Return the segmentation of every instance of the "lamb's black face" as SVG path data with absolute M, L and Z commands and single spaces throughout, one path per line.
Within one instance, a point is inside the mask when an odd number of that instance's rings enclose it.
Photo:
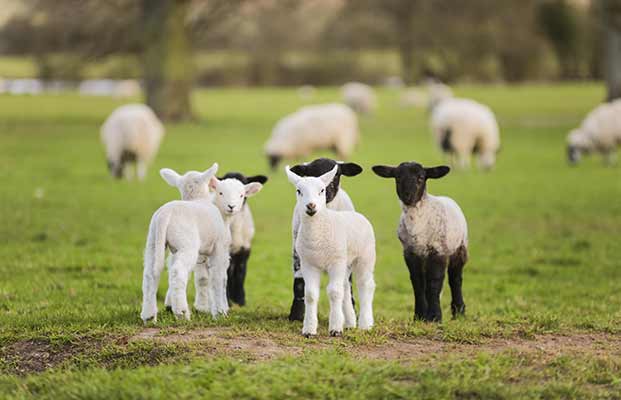
M 326 202 L 328 203 L 332 201 L 338 193 L 341 175 L 350 176 L 355 176 L 361 173 L 363 169 L 358 164 L 350 163 L 337 162 L 334 160 L 326 158 L 319 158 L 309 163 L 293 166 L 290 170 L 299 176 L 314 177 L 318 177 L 330 171 L 338 164 L 339 166 L 338 170 L 333 180 L 326 188 Z
M 445 176 L 451 169 L 446 166 L 441 166 L 430 168 L 424 168 L 421 164 L 414 162 L 403 162 L 396 167 L 376 165 L 372 167 L 373 171 L 379 176 L 387 178 L 395 178 L 397 194 L 402 203 L 407 206 L 414 206 L 420 201 L 424 194 L 426 189 L 426 179 L 436 179 Z

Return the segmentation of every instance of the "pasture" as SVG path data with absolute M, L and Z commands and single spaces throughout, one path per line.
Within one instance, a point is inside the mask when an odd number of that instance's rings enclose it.
M 448 288 L 442 299 L 445 321 L 439 325 L 413 321 L 413 293 L 396 234 L 400 210 L 393 182 L 376 177 L 369 168 L 375 164 L 415 160 L 431 166 L 444 160 L 431 141 L 425 110 L 400 107 L 396 90 L 381 89 L 377 114 L 361 118 L 362 141 L 352 159 L 366 169 L 359 177 L 341 179 L 357 208 L 374 224 L 377 240 L 375 327 L 371 332 L 346 331 L 343 338 L 328 338 L 325 284 L 321 291 L 319 336 L 315 339 L 303 339 L 300 324 L 287 321 L 292 293 L 290 218 L 296 197 L 281 167 L 258 195 L 250 200 L 257 230 L 248 267 L 246 308 L 233 307 L 228 318 L 219 320 L 194 312 L 191 321 L 178 321 L 162 308 L 167 283 L 165 273 L 160 285 L 158 324 L 144 327 L 140 319 L 142 256 L 150 216 L 160 205 L 180 195 L 158 176 L 162 166 L 181 171 L 207 168 L 217 160 L 221 174 L 234 169 L 250 175 L 269 172 L 261 149 L 277 119 L 304 104 L 293 89 L 207 89 L 194 94 L 198 122 L 167 126 L 167 134 L 144 183 L 115 181 L 108 175 L 98 129 L 103 120 L 121 102 L 103 98 L 83 98 L 73 94 L 0 98 L 0 398 L 144 398 L 148 397 L 271 398 L 507 398 L 618 398 L 621 388 L 621 166 L 606 168 L 599 157 L 586 158 L 576 169 L 565 162 L 565 136 L 604 95 L 603 86 L 596 84 L 549 86 L 458 86 L 455 93 L 487 103 L 498 115 L 503 143 L 496 167 L 492 173 L 453 171 L 441 180 L 428 182 L 429 193 L 449 195 L 461 205 L 470 225 L 470 260 L 464 272 L 465 320 L 450 320 Z M 338 101 L 338 89 L 320 89 L 313 102 Z M 190 283 L 189 301 L 193 301 L 195 291 Z

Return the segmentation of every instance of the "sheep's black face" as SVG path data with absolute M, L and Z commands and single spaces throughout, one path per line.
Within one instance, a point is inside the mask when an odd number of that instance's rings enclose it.
M 319 158 L 309 163 L 292 166 L 291 171 L 300 176 L 313 177 L 318 177 L 330 171 L 338 164 L 339 168 L 334 178 L 326 188 L 326 203 L 330 203 L 334 199 L 338 192 L 340 184 L 340 175 L 351 176 L 355 176 L 362 172 L 363 169 L 358 164 L 350 163 L 338 162 L 334 160 L 326 158 Z
M 275 171 L 282 157 L 275 155 L 268 155 L 268 160 L 270 167 L 272 171 Z
M 113 177 L 117 179 L 121 179 L 122 177 L 122 167 L 118 164 L 108 160 L 107 163 L 108 168 L 110 173 Z
M 569 145 L 567 149 L 567 151 L 568 161 L 570 165 L 576 165 L 580 159 L 580 150 L 575 146 Z
M 403 162 L 396 167 L 376 165 L 372 167 L 373 171 L 379 176 L 387 178 L 395 178 L 397 195 L 403 204 L 407 206 L 414 206 L 421 200 L 426 190 L 426 179 L 436 179 L 444 176 L 451 170 L 446 166 L 441 166 L 430 168 L 424 168 L 421 164 L 414 162 Z

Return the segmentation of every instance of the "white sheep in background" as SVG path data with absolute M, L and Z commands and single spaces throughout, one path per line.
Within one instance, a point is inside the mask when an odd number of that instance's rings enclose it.
M 435 107 L 443 101 L 454 97 L 453 91 L 449 86 L 440 82 L 432 81 L 427 83 L 428 101 L 428 111 L 432 112 Z
M 341 91 L 343 102 L 353 109 L 355 111 L 361 114 L 370 114 L 375 110 L 377 103 L 375 94 L 373 89 L 371 86 L 357 82 L 349 82 L 342 86 Z
M 340 175 L 352 177 L 361 173 L 363 169 L 359 165 L 352 163 L 339 162 L 326 158 L 319 158 L 311 162 L 298 165 L 291 167 L 291 171 L 299 176 L 319 177 L 330 171 L 336 166 L 338 166 L 338 170 L 336 175 L 326 189 L 326 203 L 328 208 L 337 211 L 355 211 L 353 203 L 347 193 L 340 186 Z M 304 296 L 305 288 L 304 281 L 300 267 L 300 258 L 295 250 L 295 246 L 300 224 L 299 214 L 294 211 L 292 221 L 292 255 L 294 280 L 293 285 L 293 299 L 288 320 L 295 321 L 302 321 L 304 317 Z M 354 302 L 350 287 L 346 289 L 344 302 Z M 346 283 L 349 285 L 351 281 L 351 272 Z
M 427 105 L 429 101 L 429 97 L 427 93 L 420 89 L 414 88 L 406 88 L 401 95 L 400 99 L 400 103 L 402 107 L 410 107 L 423 108 Z
M 415 318 L 430 321 L 441 321 L 442 317 L 440 298 L 445 273 L 448 265 L 448 275 L 452 298 L 451 307 L 453 318 L 465 314 L 465 306 L 462 294 L 462 272 L 468 257 L 468 236 L 466 220 L 459 206 L 451 198 L 427 194 L 426 180 L 442 178 L 451 170 L 445 166 L 426 168 L 415 162 L 405 162 L 396 167 L 375 165 L 371 168 L 380 177 L 396 179 L 396 192 L 400 200 L 402 211 L 398 231 L 415 296 Z
M 273 130 L 270 138 L 265 145 L 265 152 L 272 169 L 276 168 L 281 159 L 291 159 L 307 157 L 314 151 L 322 149 L 333 149 L 339 157 L 345 159 L 349 158 L 359 140 L 358 122 L 356 114 L 348 107 L 342 104 L 330 103 L 330 104 L 306 106 L 278 121 Z
M 156 296 L 160 275 L 164 267 L 166 248 L 172 253 L 169 268 L 169 289 L 166 302 L 177 317 L 190 318 L 190 311 L 187 302 L 186 288 L 190 273 L 194 269 L 195 274 L 196 296 L 194 306 L 197 311 L 208 312 L 215 317 L 220 314 L 226 315 L 228 311 L 228 304 L 225 290 L 229 260 L 230 232 L 220 211 L 209 197 L 205 196 L 189 201 L 180 200 L 168 202 L 157 210 L 151 219 L 144 258 L 142 319 L 145 323 L 149 320 L 157 321 L 157 301 Z M 218 166 L 215 162 L 212 167 L 202 173 L 197 183 L 205 187 L 217 171 Z M 207 189 L 202 189 L 201 193 L 207 193 Z
M 149 107 L 143 104 L 127 104 L 114 110 L 104 123 L 101 129 L 101 139 L 105 147 L 108 166 L 111 174 L 117 178 L 126 177 L 130 179 L 131 175 L 126 170 L 126 164 L 133 162 L 136 166 L 136 176 L 141 180 L 145 178 L 147 166 L 155 156 L 157 152 L 164 133 L 164 127 L 155 114 Z
M 231 233 L 230 254 L 230 263 L 227 273 L 227 298 L 238 305 L 245 305 L 245 297 L 244 282 L 251 245 L 255 230 L 251 212 L 246 200 L 262 189 L 262 184 L 267 181 L 267 177 L 261 175 L 248 177 L 238 173 L 228 173 L 221 179 L 213 178 L 209 182 L 210 191 L 204 183 L 203 173 L 193 171 L 186 172 L 183 176 L 171 169 L 165 168 L 159 172 L 163 179 L 170 185 L 179 189 L 182 200 L 194 200 L 204 198 L 210 199 L 218 208 Z M 170 306 L 170 290 L 166 297 L 165 305 Z M 194 279 L 196 285 L 199 279 Z
M 306 101 L 310 100 L 315 97 L 316 93 L 316 89 L 314 86 L 310 85 L 302 85 L 304 86 L 300 86 L 297 90 L 297 93 L 300 99 Z
M 580 159 L 583 154 L 587 154 L 591 152 L 597 152 L 603 155 L 604 159 L 607 164 L 613 164 L 616 159 L 616 150 L 621 144 L 621 100 L 617 100 L 610 103 L 601 104 L 588 114 L 579 128 L 572 130 L 567 137 L 568 153 L 568 159 L 571 164 L 576 164 Z
M 500 140 L 498 124 L 492 111 L 486 106 L 470 99 L 449 98 L 440 102 L 433 108 L 430 120 L 431 130 L 436 142 L 443 152 L 452 156 L 452 163 L 461 168 L 469 167 L 472 153 L 478 155 L 479 166 L 484 169 L 489 169 L 495 165 L 496 155 L 500 148 Z
M 355 276 L 359 294 L 360 312 L 358 323 L 360 329 L 368 330 L 374 325 L 372 306 L 375 284 L 373 276 L 376 256 L 374 231 L 369 221 L 361 214 L 351 211 L 333 211 L 326 207 L 326 189 L 338 172 L 337 165 L 331 171 L 319 177 L 300 177 L 285 167 L 289 181 L 296 187 L 297 198 L 296 211 L 300 219 L 300 226 L 295 245 L 295 249 L 300 258 L 302 274 L 305 282 L 305 314 L 302 333 L 306 336 L 316 335 L 318 322 L 317 311 L 320 287 L 321 272 L 328 272 L 329 282 L 327 289 L 330 305 L 329 328 L 331 336 L 341 336 L 344 328 L 352 328 L 356 325 L 354 309 L 352 303 L 344 300 L 348 286 L 347 282 L 350 266 Z

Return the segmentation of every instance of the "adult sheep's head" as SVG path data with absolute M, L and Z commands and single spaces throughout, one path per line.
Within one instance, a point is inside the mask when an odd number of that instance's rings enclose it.
M 583 130 L 579 129 L 574 129 L 568 134 L 567 141 L 567 153 L 568 161 L 570 165 L 575 165 L 580 161 L 582 154 L 588 154 L 592 146 L 587 134 Z
M 340 184 L 340 179 L 341 175 L 353 177 L 361 173 L 363 170 L 361 166 L 357 164 L 338 161 L 326 158 L 319 158 L 311 162 L 298 165 L 291 167 L 291 171 L 297 175 L 303 177 L 319 177 L 330 171 L 336 166 L 338 167 L 337 171 L 333 179 L 326 187 L 326 200 L 328 204 L 334 199 L 338 192 Z
M 169 168 L 160 169 L 160 176 L 171 186 L 178 188 L 181 195 L 182 200 L 192 200 L 208 198 L 210 196 L 208 184 L 210 179 L 216 174 L 219 165 L 215 162 L 209 169 L 203 172 L 193 171 L 189 171 L 182 175 Z
M 437 179 L 442 177 L 449 173 L 450 169 L 448 166 L 441 166 L 426 168 L 420 164 L 415 162 L 403 162 L 396 167 L 379 165 L 372 166 L 372 168 L 375 174 L 381 177 L 388 178 L 394 178 L 396 182 L 396 189 L 398 197 L 405 206 L 415 206 L 422 198 L 426 190 L 426 183 L 427 179 Z
M 326 199 L 327 187 L 333 180 L 338 171 L 338 166 L 335 165 L 333 169 L 318 177 L 303 177 L 296 174 L 287 166 L 285 169 L 288 179 L 296 188 L 297 204 L 298 209 L 303 210 L 307 215 L 311 217 L 325 209 L 327 203 Z

